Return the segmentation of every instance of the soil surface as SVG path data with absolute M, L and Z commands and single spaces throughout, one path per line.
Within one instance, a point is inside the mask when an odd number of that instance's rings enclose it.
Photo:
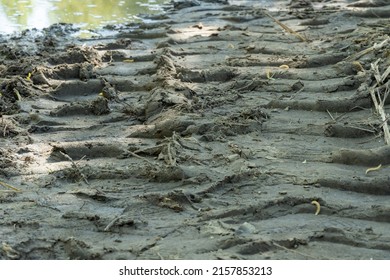
M 386 142 L 388 130 L 390 54 L 390 6 L 386 0 L 358 1 L 313 0 L 285 1 L 174 1 L 165 15 L 151 16 L 146 23 L 111 27 L 101 31 L 102 36 L 81 40 L 71 37 L 77 31 L 72 26 L 59 24 L 41 31 L 33 30 L 0 38 L 0 111 L 0 259 L 390 259 L 390 145 Z M 374 97 L 383 114 L 376 110 Z

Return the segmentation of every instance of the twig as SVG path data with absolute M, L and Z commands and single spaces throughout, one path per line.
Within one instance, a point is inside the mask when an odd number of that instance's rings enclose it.
M 384 110 L 384 106 L 380 106 L 376 97 L 374 88 L 371 88 L 370 90 L 370 94 L 374 104 L 375 108 L 377 112 L 380 116 L 383 122 L 383 126 L 382 126 L 384 134 L 385 143 L 388 145 L 390 145 L 390 134 L 388 125 L 386 120 L 388 119 Z
M 135 153 L 131 151 L 128 151 L 126 152 L 133 156 L 142 160 L 143 160 L 149 164 L 153 166 L 154 164 L 150 161 L 147 159 L 143 157 L 138 155 Z
M 343 113 L 335 117 L 335 120 L 338 121 L 339 120 L 347 114 L 347 112 Z M 351 111 L 355 109 L 355 107 L 351 109 L 349 110 Z
M 367 54 L 371 52 L 372 51 L 380 49 L 384 46 L 387 46 L 388 41 L 389 43 L 389 38 L 386 38 L 385 40 L 377 44 L 375 42 L 374 46 L 368 48 L 355 54 L 348 57 L 347 60 L 352 61 L 354 61 Z
M 329 111 L 330 110 L 326 110 L 329 115 L 333 121 L 336 121 L 332 115 Z
M 377 135 L 373 137 L 372 137 L 367 140 L 359 142 L 358 143 L 358 144 L 362 144 L 369 143 L 374 140 L 381 137 L 381 135 Z
M 382 84 L 390 73 L 390 65 L 382 75 L 381 78 L 381 79 Z
M 175 166 L 176 164 L 176 159 L 173 158 L 171 151 L 171 143 L 168 143 L 167 146 L 167 152 L 169 160 L 169 162 L 171 166 Z
M 158 252 L 155 253 L 160 257 L 160 260 L 164 260 L 164 257 Z
M 294 35 L 300 39 L 301 41 L 306 42 L 308 41 L 301 35 L 287 26 L 271 15 L 268 12 L 264 11 L 263 12 L 264 14 L 270 18 L 281 27 L 286 31 Z
M 196 207 L 195 205 L 187 194 L 183 193 L 184 197 L 187 199 L 190 204 L 190 205 L 193 209 L 197 211 L 201 211 L 201 208 Z
M 4 125 L 3 134 L 4 139 L 6 136 L 6 134 L 7 124 Z
M 65 153 L 64 154 L 61 150 L 60 152 L 61 154 L 70 161 L 71 161 L 72 165 L 78 172 L 83 179 L 86 183 L 88 186 L 89 184 L 89 183 L 86 177 L 81 171 L 77 165 L 71 157 Z
M 317 258 L 310 255 L 299 252 L 295 250 L 293 250 L 281 245 L 276 242 L 272 241 L 271 244 L 281 249 L 283 249 L 289 252 L 295 253 L 305 257 L 307 257 L 311 259 L 317 259 Z
M 15 87 L 13 90 L 13 91 L 17 99 L 17 101 L 21 101 L 22 99 L 22 98 L 19 92 Z
M 390 89 L 389 86 L 389 82 L 388 82 L 384 85 L 382 85 L 382 78 L 386 78 L 388 76 L 384 75 L 381 75 L 379 71 L 378 64 L 380 62 L 380 58 L 373 63 L 371 63 L 371 69 L 374 73 L 374 76 L 376 80 L 376 83 L 371 87 L 369 91 L 375 107 L 376 111 L 380 116 L 383 123 L 382 127 L 384 134 L 384 139 L 386 144 L 390 146 L 390 133 L 389 128 L 387 122 L 387 116 L 384 109 L 385 103 L 386 100 L 389 94 Z M 380 93 L 379 91 L 382 86 L 386 86 L 386 89 L 383 98 L 380 97 Z M 385 74 L 388 70 L 388 68 L 385 72 Z M 375 93 L 376 91 L 377 95 L 376 97 Z
M 380 62 L 380 58 L 373 63 L 371 63 L 371 67 L 374 72 L 374 76 L 376 80 L 378 86 L 379 85 L 381 84 L 381 76 L 379 72 L 378 63 Z
M 368 129 L 366 128 L 360 127 L 349 125 L 344 127 L 349 128 L 350 128 L 362 131 L 368 132 L 373 134 L 374 132 L 375 134 L 375 130 Z
M 0 180 L 0 185 L 5 186 L 3 187 L 9 188 L 17 192 L 21 192 L 21 190 L 8 184 L 1 181 Z
M 113 226 L 115 222 L 119 220 L 121 218 L 125 216 L 123 215 L 119 215 L 113 219 L 104 229 L 103 231 L 109 231 L 109 229 Z

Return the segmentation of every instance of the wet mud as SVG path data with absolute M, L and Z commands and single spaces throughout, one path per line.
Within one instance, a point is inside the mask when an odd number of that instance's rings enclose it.
M 388 130 L 390 58 L 390 7 L 386 1 L 281 1 L 265 6 L 252 1 L 174 1 L 163 15 L 150 16 L 147 23 L 112 26 L 100 36 L 82 40 L 71 37 L 77 30 L 69 25 L 58 24 L 42 31 L 30 30 L 21 34 L 0 37 L 0 209 L 0 259 L 390 259 L 390 147 Z

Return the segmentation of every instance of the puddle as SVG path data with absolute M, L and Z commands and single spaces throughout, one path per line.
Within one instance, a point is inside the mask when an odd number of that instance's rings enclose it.
M 158 13 L 162 11 L 162 4 L 166 3 L 166 0 L 114 0 L 110 1 L 100 0 L 90 0 L 86 1 L 68 0 L 64 1 L 58 0 L 1 0 L 0 3 L 0 34 L 10 33 L 26 29 L 35 28 L 39 29 L 47 27 L 52 24 L 61 22 L 64 23 L 72 23 L 84 30 L 99 28 L 109 24 L 116 24 L 140 20 L 137 15 Z

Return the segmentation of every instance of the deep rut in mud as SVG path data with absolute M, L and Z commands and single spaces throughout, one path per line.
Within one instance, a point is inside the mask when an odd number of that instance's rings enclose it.
M 1 112 L 0 129 L 0 205 L 1 259 L 390 259 L 390 179 L 389 175 L 390 147 L 386 141 L 388 119 L 382 119 L 372 100 L 376 97 L 383 114 L 389 111 L 390 40 L 389 5 L 379 1 L 349 1 L 348 5 L 335 1 L 275 1 L 265 10 L 254 1 L 232 1 L 236 6 L 220 1 L 175 1 L 164 16 L 151 16 L 148 23 L 114 27 L 111 35 L 81 40 L 72 39 L 73 26 L 56 25 L 42 32 L 26 31 L 20 37 L 2 38 L 0 49 Z M 316 207 L 311 201 L 319 202 L 320 212 L 315 216 Z

